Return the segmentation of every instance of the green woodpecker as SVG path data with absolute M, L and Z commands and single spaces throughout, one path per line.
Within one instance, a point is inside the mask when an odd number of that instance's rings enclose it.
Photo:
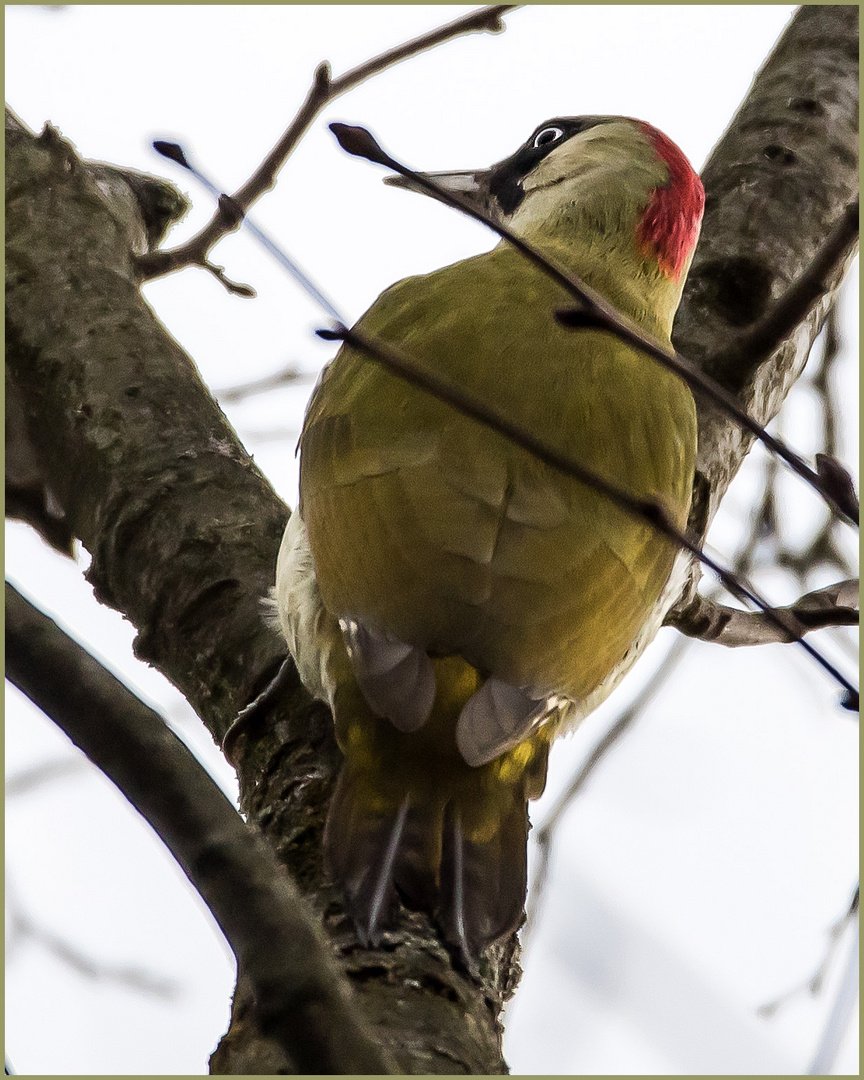
M 281 625 L 306 687 L 331 706 L 344 762 L 330 806 L 324 841 L 326 862 L 364 941 L 375 944 L 401 902 L 434 914 L 445 937 L 473 965 L 485 946 L 520 925 L 526 890 L 527 801 L 543 792 L 550 739 L 599 704 L 629 665 L 636 641 L 657 632 L 656 608 L 673 566 L 675 547 L 648 524 L 346 345 L 323 373 L 309 406 L 300 442 L 300 506 L 288 524 L 278 560 L 276 598 Z M 681 380 L 604 330 L 563 328 L 552 314 L 573 299 L 505 240 L 490 252 L 393 285 L 357 323 L 367 337 L 388 343 L 419 367 L 433 369 L 564 454 L 639 498 L 661 499 L 679 528 L 687 523 L 696 448 L 696 416 L 691 392 Z M 487 171 L 435 174 L 437 182 L 471 200 L 591 286 L 658 340 L 667 344 L 699 230 L 704 198 L 701 183 L 677 146 L 649 124 L 623 117 L 578 117 L 549 120 L 512 156 Z

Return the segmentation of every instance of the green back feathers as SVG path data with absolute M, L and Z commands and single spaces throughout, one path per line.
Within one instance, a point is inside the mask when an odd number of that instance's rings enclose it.
M 486 671 L 539 690 L 566 690 L 581 697 L 619 660 L 668 576 L 673 550 L 646 527 L 583 485 L 544 466 L 510 442 L 347 347 L 340 352 L 312 401 L 302 441 L 301 484 L 303 506 L 324 603 L 338 614 L 361 618 L 403 640 L 437 651 L 457 651 Z M 417 365 L 431 367 L 493 405 L 502 414 L 636 496 L 659 496 L 682 525 L 687 513 L 695 447 L 695 410 L 685 384 L 604 332 L 561 328 L 552 316 L 567 300 L 561 289 L 504 244 L 489 253 L 391 287 L 360 323 L 365 333 L 394 344 Z M 523 648 L 521 623 L 530 624 L 543 658 L 532 675 L 531 641 Z M 614 615 L 616 626 L 590 649 L 590 639 Z M 554 677 L 569 652 L 569 672 Z M 550 623 L 561 627 L 549 645 Z

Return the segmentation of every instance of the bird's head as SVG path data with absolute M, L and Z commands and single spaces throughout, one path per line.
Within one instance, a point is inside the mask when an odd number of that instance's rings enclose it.
M 514 154 L 486 170 L 425 174 L 444 188 L 474 203 L 519 235 L 529 238 L 580 236 L 594 240 L 616 242 L 623 237 L 664 276 L 678 283 L 682 282 L 697 242 L 704 202 L 703 184 L 679 148 L 667 137 L 646 122 L 615 116 L 560 117 L 541 124 Z M 387 182 L 419 191 L 424 190 L 401 177 L 390 177 Z

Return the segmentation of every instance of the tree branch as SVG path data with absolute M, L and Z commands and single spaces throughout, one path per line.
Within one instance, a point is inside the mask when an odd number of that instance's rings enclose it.
M 493 5 L 478 9 L 435 30 L 385 52 L 351 70 L 335 80 L 331 78 L 329 65 L 323 61 L 316 70 L 312 85 L 302 106 L 282 137 L 246 183 L 220 207 L 207 226 L 183 245 L 173 250 L 148 254 L 139 260 L 139 269 L 145 279 L 159 277 L 191 265 L 205 265 L 207 254 L 219 240 L 239 227 L 243 217 L 257 200 L 274 186 L 277 174 L 313 121 L 329 103 L 366 80 L 402 61 L 461 35 L 481 31 L 496 33 L 503 31 L 502 15 L 521 5 Z
M 778 411 L 788 391 L 805 366 L 809 351 L 852 256 L 831 274 L 822 298 L 769 359 L 739 356 L 734 345 L 806 271 L 838 220 L 838 212 L 858 198 L 858 10 L 841 5 L 801 6 L 758 74 L 742 105 L 702 171 L 707 201 L 702 231 L 672 335 L 676 347 L 733 394 L 753 419 L 765 427 Z M 712 405 L 697 400 L 699 427 L 698 479 L 692 521 L 705 532 L 753 440 Z
M 28 420 L 21 395 L 7 369 L 5 383 L 5 469 L 6 517 L 27 521 L 54 549 L 73 557 L 74 538 L 64 514 L 47 482 L 44 466 L 28 430 Z M 135 170 L 123 169 L 102 163 L 89 163 L 88 170 L 106 201 L 127 223 L 130 245 L 135 252 L 143 253 L 159 243 L 172 222 L 180 219 L 188 208 L 187 199 L 168 181 Z M 13 135 L 33 135 L 7 105 L 5 112 L 5 129 Z
M 154 828 L 209 907 L 236 956 L 239 969 L 251 983 L 261 1030 L 280 1044 L 301 1073 L 380 1074 L 394 1071 L 359 1022 L 329 951 L 294 886 L 268 846 L 249 830 L 222 792 L 190 752 L 155 713 L 7 582 L 6 587 L 6 676 L 49 716 L 108 777 Z
M 62 509 L 57 503 L 49 486 L 45 468 L 40 460 L 38 452 L 30 438 L 24 404 L 7 368 L 5 379 L 5 517 L 25 522 L 35 529 L 45 541 L 63 555 L 74 558 L 74 538 Z
M 857 578 L 848 580 L 810 592 L 791 605 L 774 609 L 772 619 L 765 612 L 748 612 L 726 606 L 698 594 L 687 607 L 675 613 L 667 623 L 687 636 L 716 643 L 729 647 L 749 646 L 773 643 L 788 643 L 794 639 L 790 630 L 783 631 L 784 624 L 796 631 L 799 636 L 824 627 L 857 625 L 859 620 L 858 605 L 859 583 Z
M 50 129 L 39 138 L 20 130 L 7 130 L 7 370 L 23 402 L 28 433 L 69 529 L 93 555 L 88 574 L 99 599 L 127 615 L 138 630 L 136 655 L 160 668 L 182 691 L 219 741 L 238 710 L 269 680 L 284 656 L 284 643 L 262 623 L 260 601 L 272 584 L 276 552 L 289 513 L 254 464 L 204 386 L 192 361 L 164 330 L 140 294 L 132 253 L 140 225 L 136 204 L 111 201 L 71 146 Z

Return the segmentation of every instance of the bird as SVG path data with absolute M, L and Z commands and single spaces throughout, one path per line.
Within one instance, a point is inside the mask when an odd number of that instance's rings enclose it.
M 300 439 L 300 497 L 279 549 L 274 597 L 278 620 L 306 689 L 330 706 L 343 762 L 329 806 L 323 841 L 325 867 L 342 892 L 362 945 L 375 946 L 398 920 L 401 906 L 429 913 L 447 947 L 474 973 L 489 946 L 517 930 L 524 918 L 530 802 L 544 790 L 550 744 L 604 699 L 631 664 L 637 640 L 657 632 L 657 606 L 675 564 L 676 544 L 645 521 L 448 403 L 401 378 L 347 340 L 324 370 L 310 400 Z M 603 327 L 564 327 L 554 317 L 573 297 L 504 238 L 493 250 L 393 284 L 359 320 L 356 330 L 479 398 L 505 418 L 638 500 L 659 500 L 676 527 L 685 528 L 691 501 L 697 438 L 695 405 L 687 384 Z M 649 335 L 667 345 L 699 233 L 704 202 L 702 183 L 677 144 L 648 123 L 621 116 L 578 116 L 547 120 L 509 157 L 486 170 L 422 174 L 479 209 L 593 288 Z M 390 181 L 422 190 L 411 178 Z

